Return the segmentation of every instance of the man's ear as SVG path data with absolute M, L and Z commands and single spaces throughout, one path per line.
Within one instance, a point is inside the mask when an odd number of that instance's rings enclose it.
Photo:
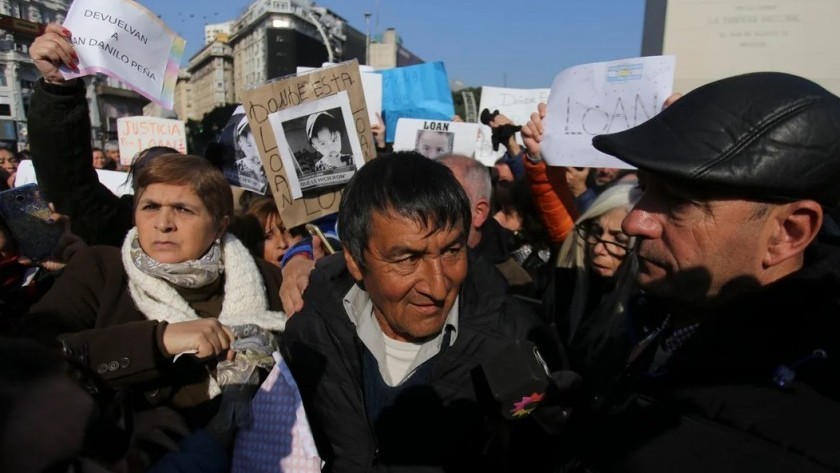
M 805 250 L 816 237 L 821 227 L 823 219 L 823 210 L 819 203 L 809 200 L 803 200 L 777 206 L 772 218 L 775 222 L 772 235 L 768 243 L 767 251 L 762 264 L 767 268 L 775 266 L 793 257 L 802 255 Z
M 363 280 L 362 274 L 361 267 L 355 260 L 352 256 L 349 250 L 343 251 L 344 257 L 348 270 L 355 281 L 360 282 Z
M 489 216 L 490 209 L 490 205 L 488 201 L 484 199 L 480 199 L 473 207 L 472 212 L 472 226 L 475 228 L 480 228 L 484 223 Z

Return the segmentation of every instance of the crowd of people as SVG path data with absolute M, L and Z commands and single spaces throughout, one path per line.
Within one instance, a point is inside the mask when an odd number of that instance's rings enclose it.
M 840 99 L 813 82 L 794 75 L 766 72 L 729 77 L 668 99 L 659 115 L 627 131 L 593 137 L 593 146 L 635 169 L 554 167 L 546 164 L 541 153 L 546 107 L 541 103 L 526 123 L 516 124 L 498 111 L 481 114 L 506 154 L 491 168 L 467 156 L 425 150 L 390 152 L 381 123 L 374 130 L 378 156 L 359 169 L 343 190 L 338 214 L 289 229 L 272 197 L 232 188 L 213 160 L 160 147 L 141 151 L 126 171 L 134 194 L 118 197 L 98 181 L 95 169 L 121 169 L 118 149 L 92 147 L 84 82 L 62 78 L 58 68 L 77 64 L 68 30 L 50 24 L 28 51 L 42 76 L 35 85 L 29 112 L 29 155 L 0 148 L 0 188 L 13 190 L 19 160 L 30 158 L 51 214 L 46 222 L 63 230 L 51 255 L 37 260 L 23 253 L 10 224 L 0 221 L 0 471 L 19 472 L 263 472 L 473 472 L 840 471 L 840 229 L 832 216 L 840 201 Z M 318 152 L 331 129 L 313 117 L 306 132 Z

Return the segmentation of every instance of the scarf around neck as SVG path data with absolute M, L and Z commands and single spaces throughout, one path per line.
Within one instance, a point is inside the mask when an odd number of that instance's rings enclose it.
M 216 281 L 224 269 L 221 257 L 220 243 L 214 243 L 207 252 L 201 258 L 177 263 L 160 263 L 146 253 L 139 244 L 139 239 L 136 234 L 130 243 L 130 256 L 136 268 L 149 276 L 165 280 L 178 287 L 194 289 L 204 287 Z
M 225 274 L 222 310 L 217 320 L 228 326 L 255 324 L 268 330 L 279 331 L 284 330 L 287 317 L 282 311 L 269 311 L 265 285 L 260 271 L 251 255 L 241 242 L 234 235 L 226 234 L 218 246 L 221 254 L 220 258 Z M 200 318 L 189 305 L 166 280 L 149 274 L 138 268 L 132 256 L 132 245 L 137 237 L 137 228 L 131 228 L 123 244 L 121 253 L 124 268 L 128 277 L 129 292 L 134 303 L 147 319 L 172 323 L 195 320 Z

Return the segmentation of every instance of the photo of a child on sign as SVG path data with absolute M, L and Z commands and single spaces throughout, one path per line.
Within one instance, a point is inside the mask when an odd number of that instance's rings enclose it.
M 445 154 L 451 154 L 453 150 L 454 138 L 454 133 L 442 131 L 437 131 L 422 129 L 417 131 L 416 145 L 415 150 L 426 157 L 432 159 Z
M 256 179 L 265 180 L 264 171 L 262 167 L 253 134 L 245 116 L 243 115 L 236 127 L 234 134 L 235 139 L 234 143 L 234 147 L 236 155 L 236 166 L 242 173 L 247 174 Z
M 222 170 L 228 181 L 232 184 L 260 194 L 265 194 L 267 186 L 267 179 L 258 152 L 254 136 L 241 104 L 234 111 L 230 119 L 221 134 L 217 145 L 205 151 L 208 157 L 213 153 L 218 154 L 222 164 Z
M 279 149 L 288 151 L 279 153 L 293 198 L 306 197 L 314 197 L 325 191 L 333 191 L 347 183 L 364 161 L 358 134 L 356 131 L 348 94 L 345 90 L 334 95 L 311 101 L 270 114 L 269 118 Z

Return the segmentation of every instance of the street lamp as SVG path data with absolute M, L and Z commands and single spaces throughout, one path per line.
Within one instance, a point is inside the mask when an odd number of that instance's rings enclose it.
M 370 23 L 370 19 L 373 13 L 368 12 L 364 13 L 366 25 L 366 59 L 365 64 L 370 66 L 370 48 L 371 42 Z

